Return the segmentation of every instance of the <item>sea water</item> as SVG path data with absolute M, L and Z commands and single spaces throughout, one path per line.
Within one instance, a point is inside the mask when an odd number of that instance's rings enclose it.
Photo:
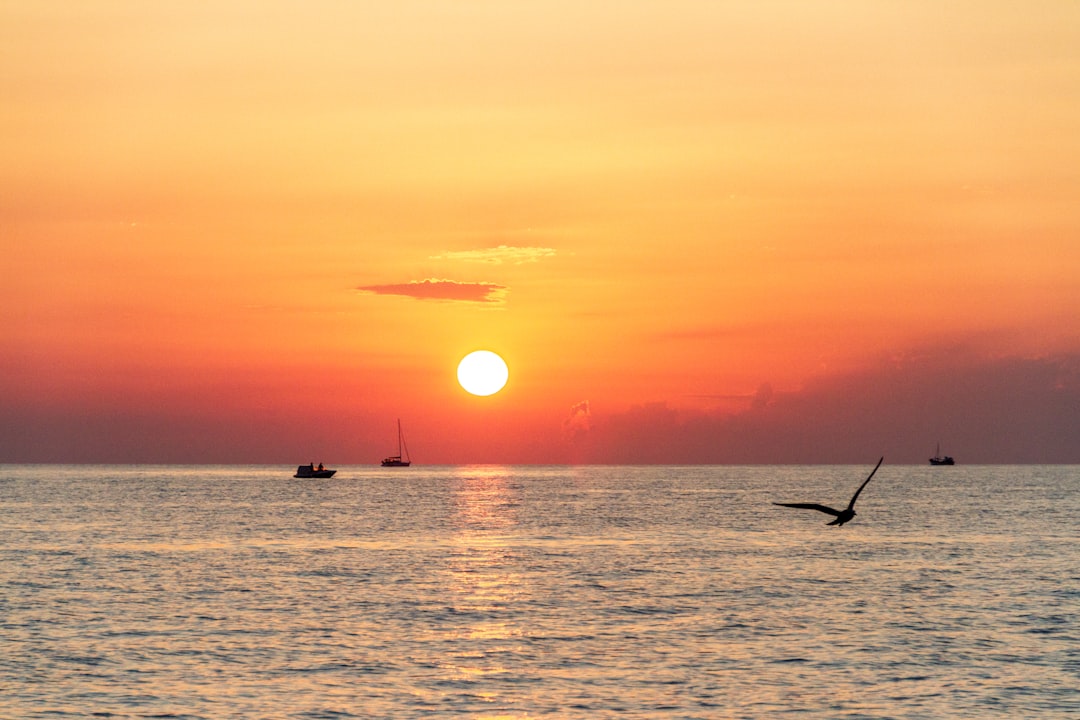
M 817 502 L 842 508 L 874 464 L 864 466 L 648 467 L 476 467 L 341 468 L 332 480 L 295 480 L 287 467 L 2 466 L 0 479 L 0 718 L 767 718 L 963 718 L 1080 716 L 1080 466 L 883 466 L 859 498 L 855 521 L 836 529 L 822 512 L 776 507 L 770 502 Z

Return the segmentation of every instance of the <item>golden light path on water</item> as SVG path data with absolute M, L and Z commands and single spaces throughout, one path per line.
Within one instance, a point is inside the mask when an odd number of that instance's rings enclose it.
M 450 632 L 452 641 L 464 641 L 467 646 L 450 654 L 447 670 L 464 679 L 510 674 L 515 670 L 504 661 L 521 653 L 527 629 L 521 626 L 522 617 L 514 620 L 507 617 L 507 609 L 523 601 L 527 589 L 506 538 L 516 523 L 516 506 L 508 486 L 513 469 L 501 467 L 462 468 L 453 498 L 455 535 L 453 557 L 447 573 L 453 612 L 473 618 L 464 626 Z M 484 690 L 477 695 L 486 702 L 496 703 L 501 699 L 496 691 Z M 510 718 L 515 715 L 495 715 L 489 717 Z

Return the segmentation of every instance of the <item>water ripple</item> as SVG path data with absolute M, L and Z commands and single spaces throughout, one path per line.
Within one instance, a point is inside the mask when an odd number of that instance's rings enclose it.
M 952 468 L 948 479 L 930 468 L 882 468 L 881 482 L 861 497 L 859 519 L 839 530 L 770 507 L 776 487 L 797 485 L 807 494 L 843 495 L 845 468 L 431 468 L 405 474 L 342 468 L 342 481 L 308 486 L 269 468 L 39 468 L 0 468 L 8 501 L 0 507 L 0 627 L 6 640 L 0 664 L 5 711 L 18 718 L 354 718 L 714 717 L 901 718 L 1048 716 L 1080 713 L 1080 586 L 1073 519 L 1080 516 L 1080 472 L 1075 468 Z M 1001 508 L 1030 507 L 1021 517 Z

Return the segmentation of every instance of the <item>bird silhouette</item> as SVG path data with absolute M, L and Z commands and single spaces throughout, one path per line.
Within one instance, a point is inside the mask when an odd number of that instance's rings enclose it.
M 837 510 L 820 504 L 812 503 L 772 503 L 775 505 L 803 509 L 811 509 L 835 516 L 835 520 L 826 524 L 831 525 L 841 526 L 854 518 L 856 514 L 854 510 L 854 505 L 860 493 L 874 475 L 884 460 L 883 456 L 852 497 L 847 507 L 842 510 Z

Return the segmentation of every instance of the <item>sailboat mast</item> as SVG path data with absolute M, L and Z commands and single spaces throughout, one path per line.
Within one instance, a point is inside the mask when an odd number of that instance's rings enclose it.
M 400 419 L 398 419 L 398 430 L 399 452 L 399 458 L 402 454 L 402 448 L 404 445 L 405 454 L 405 458 L 407 461 L 410 460 L 408 453 L 407 444 L 405 444 L 403 433 L 401 429 Z

